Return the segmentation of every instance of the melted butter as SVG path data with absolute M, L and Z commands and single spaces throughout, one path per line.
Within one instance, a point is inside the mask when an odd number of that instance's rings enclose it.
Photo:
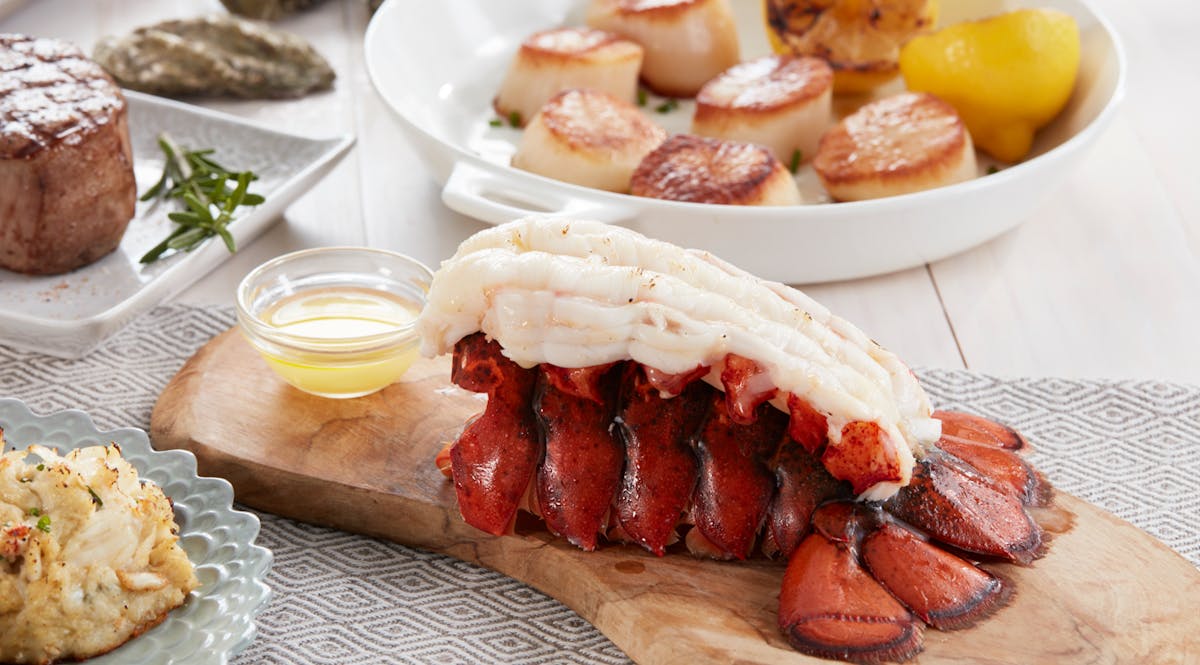
M 358 397 L 375 392 L 398 380 L 411 365 L 417 355 L 415 334 L 386 342 L 372 343 L 362 339 L 399 331 L 411 326 L 419 312 L 417 304 L 385 292 L 354 287 L 335 287 L 301 293 L 285 298 L 268 309 L 260 318 L 279 333 L 306 338 L 303 351 L 290 346 L 262 350 L 267 363 L 285 380 L 298 389 L 320 396 L 340 398 Z

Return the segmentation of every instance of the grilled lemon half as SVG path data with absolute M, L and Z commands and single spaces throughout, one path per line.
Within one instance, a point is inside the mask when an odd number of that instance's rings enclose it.
M 826 59 L 834 71 L 834 91 L 841 93 L 867 92 L 895 78 L 899 74 L 898 60 L 901 47 L 916 35 L 932 29 L 937 17 L 936 0 L 764 0 L 764 17 L 771 46 L 776 53 L 817 56 Z

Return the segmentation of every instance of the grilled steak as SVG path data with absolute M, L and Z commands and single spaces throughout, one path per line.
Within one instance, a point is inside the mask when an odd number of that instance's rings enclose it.
M 31 274 L 63 273 L 95 261 L 115 250 L 136 207 L 136 191 L 125 99 L 111 78 L 76 47 L 61 41 L 0 33 L 0 268 Z

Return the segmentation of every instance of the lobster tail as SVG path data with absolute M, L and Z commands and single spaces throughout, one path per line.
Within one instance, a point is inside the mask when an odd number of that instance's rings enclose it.
M 528 406 L 532 399 L 537 373 L 520 367 L 502 355 L 499 343 L 487 340 L 482 333 L 465 337 L 456 346 L 452 380 L 467 390 L 489 393 L 484 413 L 471 421 L 449 451 L 450 469 L 454 480 L 461 513 L 468 523 L 495 536 L 511 531 L 518 507 L 534 475 L 542 449 L 536 422 Z

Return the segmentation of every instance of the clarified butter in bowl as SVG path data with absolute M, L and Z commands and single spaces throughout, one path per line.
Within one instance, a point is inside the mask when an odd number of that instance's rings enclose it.
M 281 378 L 303 392 L 330 398 L 354 398 L 374 393 L 399 379 L 418 356 L 418 338 L 414 323 L 423 306 L 432 274 L 424 265 L 402 254 L 370 248 L 334 247 L 293 252 L 264 263 L 245 277 L 237 291 L 237 317 L 243 334 Z

